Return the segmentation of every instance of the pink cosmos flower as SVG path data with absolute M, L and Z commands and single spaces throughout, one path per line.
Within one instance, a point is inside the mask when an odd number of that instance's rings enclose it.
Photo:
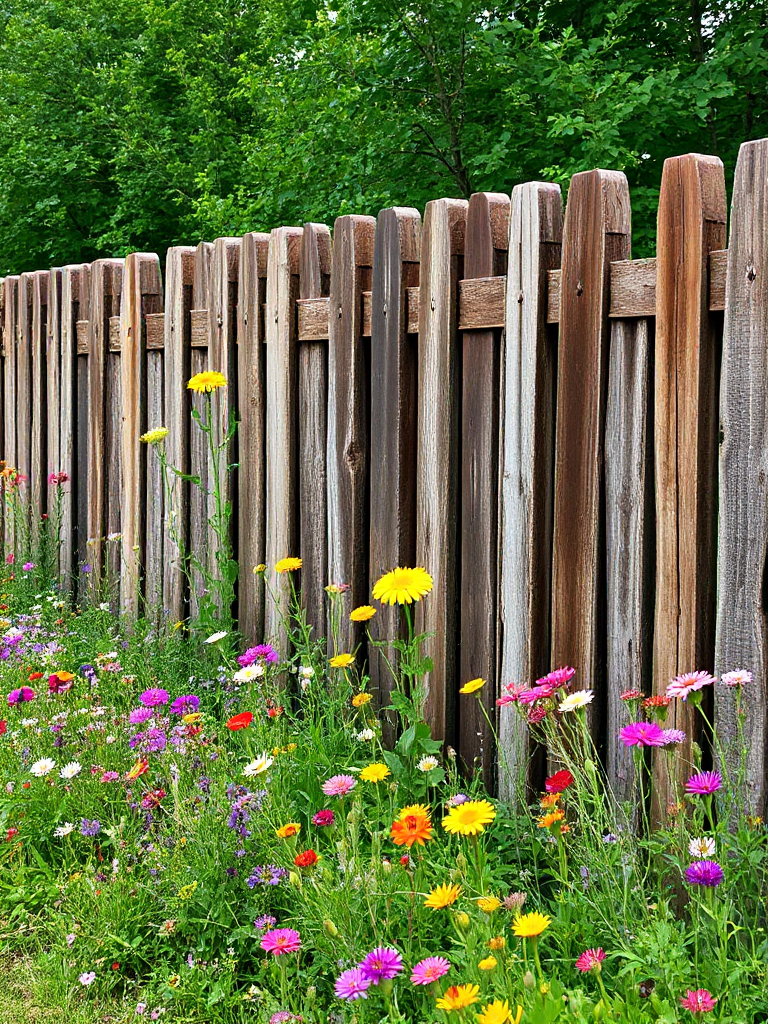
M 692 1013 L 702 1013 L 714 1010 L 717 999 L 713 997 L 706 988 L 696 990 L 687 990 L 685 997 L 681 997 L 680 1002 L 682 1007 L 688 1010 Z
M 753 681 L 752 673 L 743 669 L 738 669 L 722 675 L 721 682 L 727 687 L 734 688 L 749 684 Z
M 297 952 L 301 946 L 301 941 L 299 932 L 294 929 L 286 928 L 273 929 L 265 933 L 261 940 L 261 948 L 268 952 L 272 952 L 275 957 L 283 954 Z
M 686 783 L 686 792 L 696 795 L 707 795 L 715 792 L 722 787 L 722 775 L 716 771 L 706 771 L 693 774 Z
M 353 790 L 357 784 L 354 776 L 343 774 L 332 776 L 322 786 L 323 793 L 327 796 L 344 796 Z
M 351 1002 L 360 998 L 367 999 L 367 990 L 373 982 L 365 976 L 360 968 L 356 967 L 343 972 L 335 982 L 335 992 L 337 997 Z
M 699 690 L 706 686 L 715 683 L 715 678 L 705 671 L 697 671 L 690 673 L 685 673 L 678 676 L 668 685 L 666 692 L 666 696 L 673 698 L 679 698 L 686 702 L 690 694 Z
M 686 734 L 683 730 L 675 729 L 663 729 L 664 741 L 664 746 L 679 744 L 684 742 L 686 738 Z
M 602 948 L 591 948 L 582 953 L 575 962 L 576 967 L 581 973 L 586 973 L 600 966 L 606 955 Z
M 621 739 L 625 746 L 652 746 L 659 747 L 665 744 L 663 731 L 657 723 L 650 722 L 636 722 L 622 728 L 620 732 Z
M 516 697 L 506 694 L 496 699 L 496 704 L 501 707 L 516 701 Z
M 367 954 L 363 961 L 358 965 L 364 976 L 371 980 L 372 984 L 377 984 L 381 981 L 395 978 L 403 969 L 402 957 L 396 949 L 387 947 L 377 947 Z
M 434 956 L 423 959 L 412 968 L 411 981 L 414 985 L 428 985 L 442 977 L 450 970 L 450 963 L 446 958 L 438 956 Z

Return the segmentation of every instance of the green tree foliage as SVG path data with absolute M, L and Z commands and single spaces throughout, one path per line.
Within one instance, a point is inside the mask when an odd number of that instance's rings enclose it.
M 466 196 L 479 189 L 508 190 L 518 181 L 540 178 L 566 183 L 573 172 L 596 166 L 625 170 L 633 196 L 635 255 L 653 252 L 658 187 L 664 157 L 690 151 L 716 153 L 731 177 L 740 141 L 768 134 L 768 13 L 760 0 L 594 0 L 526 0 L 492 7 L 470 0 L 141 0 L 0 0 L 0 274 L 142 249 L 162 251 L 171 244 L 314 219 L 330 222 L 342 212 L 374 213 L 387 204 L 422 206 L 437 195 Z

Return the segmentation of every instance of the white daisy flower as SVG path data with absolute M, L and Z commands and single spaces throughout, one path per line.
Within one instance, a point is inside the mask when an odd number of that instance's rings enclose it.
M 714 838 L 705 837 L 691 839 L 689 843 L 689 852 L 691 856 L 697 859 L 709 859 L 715 856 L 716 850 L 716 846 Z
M 429 755 L 421 758 L 417 765 L 418 769 L 423 772 L 428 772 L 439 766 L 439 762 L 437 758 L 431 755 Z
M 243 775 L 249 777 L 256 776 L 266 771 L 273 763 L 273 758 L 268 757 L 266 753 L 262 753 L 259 757 L 252 761 L 243 768 Z
M 246 682 L 263 676 L 265 670 L 263 665 L 257 663 L 240 669 L 234 674 L 233 679 L 237 682 Z
M 365 728 L 356 734 L 356 740 L 365 742 L 373 740 L 375 736 L 374 730 L 370 728 Z
M 214 633 L 205 640 L 203 642 L 207 644 L 214 644 L 228 635 L 226 631 L 223 631 Z
M 303 665 L 299 667 L 298 671 L 301 676 L 306 679 L 311 678 L 314 674 L 314 670 L 312 666 L 305 666 Z
M 55 761 L 49 758 L 44 758 L 37 761 L 30 766 L 30 773 L 36 777 L 44 777 L 54 770 L 55 766 Z
M 594 694 L 592 690 L 581 690 L 568 695 L 560 704 L 558 709 L 561 713 L 570 712 L 583 707 L 591 703 L 594 698 Z
M 67 780 L 72 779 L 78 775 L 82 769 L 82 765 L 76 761 L 72 761 L 67 764 L 60 770 L 59 774 L 61 778 Z
M 38 724 L 38 718 L 26 718 L 21 720 L 21 725 L 26 728 L 34 726 Z
M 57 827 L 54 831 L 54 837 L 59 838 L 63 838 L 73 832 L 75 827 L 73 823 L 69 822 L 66 822 L 62 825 Z

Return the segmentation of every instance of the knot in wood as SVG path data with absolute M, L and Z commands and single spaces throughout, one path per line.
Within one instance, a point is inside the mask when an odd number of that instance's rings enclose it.
M 435 300 L 433 296 L 431 299 L 430 307 L 432 312 L 434 312 L 436 307 Z
M 747 265 L 746 274 L 747 280 L 751 283 L 756 278 L 757 274 L 756 270 L 753 264 Z
M 579 280 L 576 287 L 576 292 L 577 296 L 581 296 L 584 291 L 583 281 Z
M 217 320 L 217 324 L 220 329 L 223 325 L 223 317 L 218 315 Z
M 386 301 L 383 305 L 382 312 L 383 317 L 387 318 L 387 313 L 388 311 Z
M 524 296 L 523 291 L 520 291 L 517 298 L 518 304 L 522 304 L 524 301 Z
M 337 315 L 338 319 L 341 319 L 343 310 L 342 311 L 342 306 L 341 303 L 338 307 L 338 310 Z

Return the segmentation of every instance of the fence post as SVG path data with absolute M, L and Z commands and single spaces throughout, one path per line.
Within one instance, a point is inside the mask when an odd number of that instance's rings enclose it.
M 16 426 L 17 428 L 17 321 L 19 277 L 11 275 L 3 280 L 4 310 L 3 321 L 5 354 L 3 374 L 4 408 L 4 444 L 3 457 L 9 467 L 16 467 L 18 455 Z M 6 515 L 4 523 L 4 541 L 7 554 L 15 551 L 15 532 L 12 518 Z
M 79 408 L 78 387 L 78 363 L 81 358 L 87 361 L 87 355 L 78 357 L 77 324 L 81 317 L 80 309 L 87 309 L 88 278 L 90 267 L 85 264 L 65 266 L 62 270 L 60 327 L 61 349 L 61 389 L 59 430 L 60 444 L 59 471 L 66 473 L 69 481 L 61 489 L 61 537 L 60 568 L 74 595 L 77 543 L 79 533 L 77 526 L 78 504 L 78 417 L 86 418 L 87 406 Z
M 61 319 L 62 271 L 58 268 L 53 268 L 49 271 L 48 290 L 48 308 L 46 342 L 46 380 L 48 419 L 47 426 L 47 468 L 46 477 L 61 472 L 61 458 L 60 415 L 62 397 L 61 364 Z
M 299 257 L 303 230 L 296 227 L 281 227 L 272 230 L 269 243 L 265 316 L 266 358 L 266 561 L 269 579 L 274 581 L 274 592 L 283 614 L 287 613 L 290 597 L 290 582 L 287 574 L 273 576 L 275 563 L 283 558 L 297 555 L 298 533 L 298 431 L 296 302 L 299 286 Z M 287 636 L 274 602 L 267 599 L 265 611 L 265 637 L 277 642 L 282 652 L 286 654 Z
M 421 229 L 421 217 L 416 209 L 395 207 L 380 211 L 377 220 L 373 264 L 371 321 L 370 534 L 370 582 L 372 586 L 381 575 L 399 566 L 414 566 L 416 557 L 416 479 L 418 338 L 408 334 L 408 288 L 419 285 Z M 379 642 L 402 637 L 402 618 L 399 606 L 380 605 L 369 625 L 371 636 Z M 393 682 L 382 653 L 376 648 L 369 648 L 369 668 L 372 690 L 377 691 L 381 707 L 388 705 Z M 397 652 L 389 646 L 386 652 L 387 659 L 396 661 Z
M 50 276 L 50 271 L 39 271 L 32 274 L 31 374 L 31 426 L 29 491 L 32 511 L 31 522 L 33 543 L 39 539 L 41 520 L 41 515 L 47 512 L 47 423 L 49 414 L 47 390 L 46 341 L 48 322 L 48 288 Z
M 76 366 L 76 468 L 77 490 L 75 502 L 74 528 L 76 545 L 77 563 L 82 571 L 88 563 L 89 481 L 88 469 L 90 454 L 90 368 L 89 345 L 91 296 L 91 264 L 86 264 L 80 283 L 80 297 L 77 320 L 75 324 Z M 78 597 L 88 592 L 88 576 L 84 574 L 78 578 Z
M 557 352 L 557 327 L 547 325 L 547 271 L 560 266 L 562 234 L 562 202 L 559 185 L 532 181 L 515 187 L 512 192 L 506 301 L 506 327 L 501 375 L 503 387 L 501 432 L 499 642 L 501 682 L 529 686 L 549 670 L 555 407 Z M 529 730 L 513 708 L 501 709 L 499 726 L 500 754 L 499 792 L 503 799 L 525 801 L 525 791 L 518 793 L 518 781 L 528 780 L 530 768 Z
M 302 594 L 308 623 L 313 627 L 315 638 L 327 636 L 325 586 L 328 582 L 327 449 L 328 403 L 328 339 L 313 341 L 299 341 L 298 352 L 300 553 L 302 558 Z M 299 268 L 299 299 L 310 299 L 329 296 L 332 253 L 331 230 L 324 224 L 306 223 L 303 229 Z
M 423 648 L 433 661 L 433 668 L 426 678 L 427 695 L 425 713 L 436 738 L 454 740 L 454 714 L 456 701 L 457 581 L 457 519 L 459 496 L 459 457 L 460 351 L 458 341 L 458 281 L 463 275 L 463 260 L 468 203 L 464 200 L 440 199 L 426 205 L 422 231 L 419 312 L 417 480 L 417 534 L 416 561 L 434 577 L 433 591 L 419 603 L 416 616 L 416 630 L 435 634 Z
M 16 370 L 17 376 L 16 387 L 17 403 L 16 448 L 17 468 L 23 480 L 21 486 L 22 503 L 31 501 L 30 481 L 31 463 L 32 374 L 31 359 L 32 303 L 34 284 L 34 273 L 24 273 L 19 276 L 16 324 Z
M 552 665 L 571 665 L 577 669 L 577 684 L 595 692 L 595 700 L 587 709 L 590 726 L 599 743 L 605 699 L 605 591 L 601 513 L 604 433 L 608 370 L 610 263 L 630 256 L 630 203 L 626 177 L 620 172 L 597 170 L 574 174 L 568 195 L 563 232 L 556 428 L 553 563 Z
M 727 269 L 720 405 L 722 440 L 720 455 L 720 517 L 718 555 L 718 596 L 715 671 L 719 674 L 741 668 L 752 671 L 753 681 L 740 692 L 744 745 L 742 749 L 735 690 L 716 689 L 717 735 L 725 748 L 727 767 L 736 774 L 742 753 L 746 755 L 746 783 L 751 813 L 763 815 L 766 802 L 766 738 L 768 734 L 768 634 L 764 594 L 768 532 L 768 190 L 768 138 L 741 145 L 735 175 Z
M 723 165 L 719 158 L 690 154 L 665 160 L 658 213 L 655 363 L 655 489 L 657 516 L 657 560 L 653 671 L 654 693 L 664 693 L 669 682 L 681 672 L 714 668 L 714 636 L 717 455 L 716 334 L 708 306 L 708 261 L 710 251 L 723 248 L 726 240 L 726 201 Z M 686 703 L 674 701 L 667 723 L 686 732 L 688 741 L 677 748 L 677 771 L 690 762 L 695 718 Z M 654 800 L 657 813 L 662 813 L 675 795 L 664 758 L 655 760 Z

